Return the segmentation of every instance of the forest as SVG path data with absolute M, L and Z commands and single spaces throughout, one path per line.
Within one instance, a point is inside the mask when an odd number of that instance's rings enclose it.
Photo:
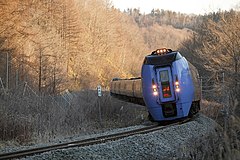
M 113 8 L 110 2 L 106 3 L 98 0 L 82 1 L 77 1 L 73 0 L 69 1 L 57 0 L 35 1 L 23 0 L 25 1 L 2 1 L 1 8 L 1 47 L 1 77 L 3 85 L 13 89 L 19 83 L 26 82 L 33 88 L 38 91 L 52 94 L 61 92 L 66 89 L 75 90 L 90 88 L 95 88 L 98 83 L 107 88 L 110 80 L 114 77 L 124 77 L 139 76 L 140 67 L 144 56 L 159 46 L 163 46 L 175 48 L 185 39 L 192 35 L 190 29 L 175 29 L 174 27 L 162 26 L 155 24 L 148 27 L 140 27 L 134 16 L 132 17 Z M 8 57 L 8 76 L 6 76 L 6 60 Z M 174 36 L 175 42 L 171 40 Z M 127 58 L 130 54 L 132 58 Z
M 97 100 L 95 93 L 97 85 L 101 85 L 105 92 L 109 90 L 109 82 L 115 77 L 126 78 L 139 77 L 143 60 L 145 56 L 158 48 L 165 47 L 180 51 L 198 69 L 203 82 L 203 113 L 222 122 L 220 112 L 223 108 L 227 119 L 228 134 L 231 141 L 229 148 L 238 150 L 240 146 L 240 103 L 240 13 L 239 9 L 215 12 L 203 15 L 189 15 L 166 10 L 153 9 L 150 14 L 142 14 L 139 9 L 129 9 L 123 12 L 113 7 L 111 1 L 93 0 L 0 0 L 0 7 L 0 125 L 0 141 L 14 140 L 20 143 L 27 143 L 36 139 L 50 139 L 56 136 L 76 134 L 93 128 L 98 129 L 101 125 L 95 123 L 98 119 L 96 106 Z M 107 93 L 101 98 L 102 114 L 101 120 L 105 122 L 105 127 L 110 127 L 112 122 L 117 126 L 125 126 L 141 122 L 141 115 L 145 116 L 145 110 L 138 106 L 130 107 L 127 103 L 112 100 Z M 129 118 L 134 119 L 136 120 L 129 122 Z M 123 110 L 118 109 L 124 106 Z

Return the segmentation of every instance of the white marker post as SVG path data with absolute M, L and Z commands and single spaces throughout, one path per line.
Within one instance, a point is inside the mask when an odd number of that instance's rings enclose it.
M 102 92 L 101 87 L 99 84 L 97 87 L 98 97 L 101 97 L 102 96 Z
M 102 125 L 102 120 L 101 113 L 101 109 L 100 98 L 102 95 L 102 90 L 100 85 L 98 85 L 97 87 L 98 101 L 97 99 L 98 103 L 99 113 L 99 117 L 100 125 Z

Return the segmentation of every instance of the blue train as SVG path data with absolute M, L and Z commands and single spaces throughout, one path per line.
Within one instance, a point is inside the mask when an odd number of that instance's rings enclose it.
M 141 76 L 140 78 L 122 79 L 115 78 L 111 81 L 110 90 L 110 94 L 113 96 L 123 100 L 142 105 L 146 105 L 149 113 L 149 119 L 152 121 L 169 121 L 179 119 L 186 117 L 191 117 L 195 114 L 200 110 L 201 89 L 198 72 L 196 68 L 183 57 L 179 52 L 169 49 L 165 48 L 161 48 L 154 51 L 149 55 L 145 57 L 142 67 Z

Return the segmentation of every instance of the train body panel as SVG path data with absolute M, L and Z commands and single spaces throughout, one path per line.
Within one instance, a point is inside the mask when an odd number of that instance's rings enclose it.
M 194 94 L 193 101 L 199 101 L 201 98 L 201 86 L 198 72 L 196 68 L 189 62 L 188 62 L 192 77 L 192 79 L 194 87 Z
M 200 103 L 201 93 L 200 83 L 198 77 L 198 73 L 195 67 L 191 64 L 178 52 L 173 52 L 171 51 L 162 55 L 156 54 L 157 50 L 156 52 L 150 55 L 146 56 L 143 65 L 142 64 L 141 78 L 131 79 L 120 79 L 111 82 L 111 87 L 110 91 L 112 95 L 116 96 L 121 99 L 128 99 L 132 102 L 142 100 L 143 103 L 137 103 L 139 104 L 146 105 L 149 113 L 154 121 L 165 121 L 179 119 L 193 114 L 199 111 L 200 107 Z M 113 86 L 117 86 L 116 88 Z

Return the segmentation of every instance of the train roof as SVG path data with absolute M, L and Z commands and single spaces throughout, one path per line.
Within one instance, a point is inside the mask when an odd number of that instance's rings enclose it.
M 173 62 L 182 58 L 182 56 L 179 52 L 175 51 L 172 51 L 170 48 L 166 53 L 162 54 L 158 54 L 157 52 L 158 50 L 153 52 L 149 55 L 145 57 L 144 62 L 143 64 L 150 65 L 171 65 Z

